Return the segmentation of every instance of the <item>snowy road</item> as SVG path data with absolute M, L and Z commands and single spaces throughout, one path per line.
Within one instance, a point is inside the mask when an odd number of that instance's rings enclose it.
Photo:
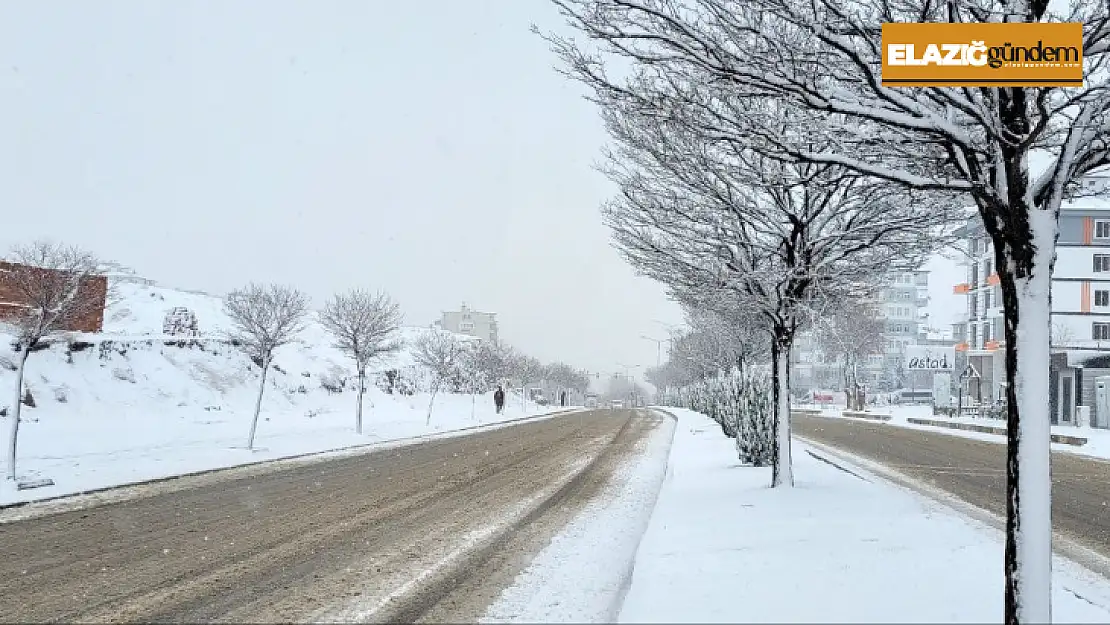
M 893 469 L 944 491 L 966 502 L 998 515 L 1005 515 L 1005 441 L 990 442 L 926 431 L 894 427 L 833 417 L 813 417 L 793 415 L 794 432 L 802 437 L 838 448 Z M 1053 501 L 1053 524 L 1055 530 L 1104 556 L 1110 556 L 1110 463 L 1073 454 L 1052 452 Z
M 539 549 L 600 490 L 662 418 L 632 411 L 580 412 L 489 431 L 225 480 L 107 505 L 0 524 L 5 557 L 0 560 L 0 614 L 13 621 L 273 622 L 278 621 L 475 621 Z

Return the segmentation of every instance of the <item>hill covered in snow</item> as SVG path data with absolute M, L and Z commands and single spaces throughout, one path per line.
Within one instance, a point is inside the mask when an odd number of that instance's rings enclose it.
M 231 451 L 245 444 L 258 386 L 259 367 L 225 338 L 231 326 L 220 297 L 164 287 L 124 271 L 110 274 L 112 292 L 102 333 L 73 335 L 29 356 L 24 385 L 30 394 L 21 421 L 17 469 L 24 478 L 45 475 L 60 486 L 33 492 L 35 497 L 140 478 L 175 474 L 192 468 L 242 463 L 272 454 L 278 456 L 471 425 L 525 414 L 518 398 L 503 415 L 493 415 L 492 398 L 442 394 L 437 398 L 430 426 L 426 426 L 428 373 L 415 364 L 407 348 L 373 365 L 365 403 L 365 435 L 354 435 L 355 379 L 353 362 L 333 347 L 333 340 L 313 314 L 297 341 L 278 350 L 267 383 L 257 440 L 262 452 Z M 0 409 L 5 412 L 14 391 L 14 350 L 0 329 Z M 198 336 L 189 338 L 162 334 L 166 311 L 183 306 L 196 314 Z M 401 334 L 407 345 L 423 333 L 443 331 L 405 326 Z M 0 504 L 25 497 L 8 485 L 0 489 Z M 384 371 L 396 370 L 402 383 L 390 387 Z

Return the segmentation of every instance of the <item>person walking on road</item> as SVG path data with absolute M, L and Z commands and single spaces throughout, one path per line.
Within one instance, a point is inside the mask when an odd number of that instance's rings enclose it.
M 494 394 L 494 400 L 497 414 L 502 413 L 504 406 L 504 392 L 500 384 Z
M 566 392 L 565 390 L 560 392 L 560 405 L 561 407 L 565 407 L 566 405 Z

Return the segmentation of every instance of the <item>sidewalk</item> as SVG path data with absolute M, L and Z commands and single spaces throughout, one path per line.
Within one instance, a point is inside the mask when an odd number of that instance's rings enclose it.
M 678 419 L 667 475 L 637 553 L 634 574 L 620 614 L 621 622 L 1000 622 L 1002 618 L 1002 571 L 1003 537 L 998 531 L 963 517 L 948 508 L 853 469 L 860 478 L 812 457 L 803 443 L 793 443 L 796 487 L 770 490 L 770 469 L 739 466 L 732 441 L 723 437 L 718 426 L 703 415 L 675 409 Z M 1110 623 L 1110 583 L 1063 559 L 1055 558 L 1054 619 L 1058 622 Z

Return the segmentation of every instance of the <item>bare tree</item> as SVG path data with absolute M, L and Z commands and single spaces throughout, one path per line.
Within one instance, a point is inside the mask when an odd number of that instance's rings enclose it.
M 522 394 L 522 402 L 526 403 L 528 399 L 527 384 L 538 382 L 542 377 L 544 369 L 543 364 L 536 358 L 518 352 L 512 363 L 513 378 L 514 382 L 520 385 Z
M 806 114 L 792 133 L 782 133 L 751 115 L 716 127 L 721 133 L 811 163 L 835 164 L 912 188 L 961 192 L 977 209 L 993 245 L 1004 305 L 1008 424 L 1005 619 L 1008 623 L 1049 621 L 1051 617 L 1051 530 L 1048 380 L 1051 277 L 1060 205 L 1083 175 L 1110 162 L 1110 19 L 1103 1 L 1077 0 L 1063 3 L 986 0 L 959 2 L 864 0 L 847 4 L 839 0 L 744 0 L 556 0 L 572 24 L 605 52 L 623 57 L 669 86 L 679 83 L 666 77 L 697 75 L 669 94 L 689 101 L 689 86 L 722 108 L 738 94 L 758 94 L 795 105 Z M 881 78 L 881 24 L 895 22 L 1023 23 L 1082 22 L 1085 84 L 1077 88 L 1039 87 L 884 87 Z M 596 75 L 603 59 L 565 39 L 556 41 L 576 69 Z M 1032 155 L 1043 155 L 1046 167 L 1032 171 Z M 825 139 L 816 150 L 808 146 L 814 137 Z M 659 90 L 662 103 L 670 97 Z
M 872 354 L 883 354 L 885 347 L 885 320 L 879 307 L 874 301 L 861 299 L 839 307 L 820 321 L 815 328 L 821 350 L 828 356 L 841 362 L 849 410 L 863 410 L 864 406 L 860 400 L 859 366 Z
M 261 369 L 259 387 L 247 445 L 248 449 L 253 449 L 258 419 L 260 413 L 267 375 L 275 350 L 293 341 L 303 329 L 308 311 L 308 299 L 303 293 L 291 287 L 273 284 L 265 285 L 251 283 L 245 287 L 231 292 L 225 298 L 225 309 L 233 324 L 233 328 L 229 335 L 230 339 L 248 354 Z
M 76 323 L 104 306 L 107 288 L 97 288 L 93 281 L 98 272 L 99 262 L 90 254 L 78 248 L 48 241 L 39 241 L 14 248 L 9 256 L 9 261 L 0 265 L 1 280 L 11 302 L 3 322 L 14 330 L 15 347 L 19 352 L 13 398 L 8 414 L 10 421 L 8 448 L 8 479 L 16 479 L 17 445 L 23 393 L 23 383 L 26 362 L 30 354 L 57 334 L 70 330 Z
M 933 249 L 938 223 L 947 224 L 953 209 L 938 198 L 911 192 L 835 165 L 799 163 L 765 156 L 734 141 L 719 141 L 704 128 L 710 121 L 697 106 L 687 103 L 660 110 L 639 93 L 593 80 L 591 75 L 582 78 L 595 88 L 607 125 L 619 148 L 609 156 L 606 173 L 620 187 L 620 195 L 602 210 L 620 251 L 639 272 L 667 284 L 680 298 L 715 285 L 734 294 L 737 304 L 758 312 L 770 332 L 775 436 L 772 486 L 792 485 L 788 363 L 798 327 L 832 301 L 854 294 L 863 279 L 905 264 L 916 264 Z M 764 106 L 762 112 L 784 132 L 789 132 L 795 116 L 787 107 Z
M 1076 346 L 1076 337 L 1074 332 L 1069 325 L 1060 321 L 1052 323 L 1051 330 L 1051 339 L 1053 347 L 1072 347 Z
M 366 371 L 369 363 L 378 357 L 398 351 L 403 343 L 397 335 L 403 319 L 399 306 L 390 296 L 383 292 L 372 293 L 360 289 L 356 289 L 344 294 L 337 294 L 328 302 L 320 315 L 321 324 L 336 338 L 336 347 L 355 361 L 358 380 L 356 411 L 356 433 L 362 434 L 363 402 L 366 384 Z
M 465 364 L 468 348 L 460 338 L 453 333 L 442 331 L 429 331 L 419 336 L 413 343 L 412 355 L 415 362 L 427 369 L 431 377 L 431 393 L 425 425 L 430 425 L 435 398 L 444 385 L 461 377 L 461 369 Z

